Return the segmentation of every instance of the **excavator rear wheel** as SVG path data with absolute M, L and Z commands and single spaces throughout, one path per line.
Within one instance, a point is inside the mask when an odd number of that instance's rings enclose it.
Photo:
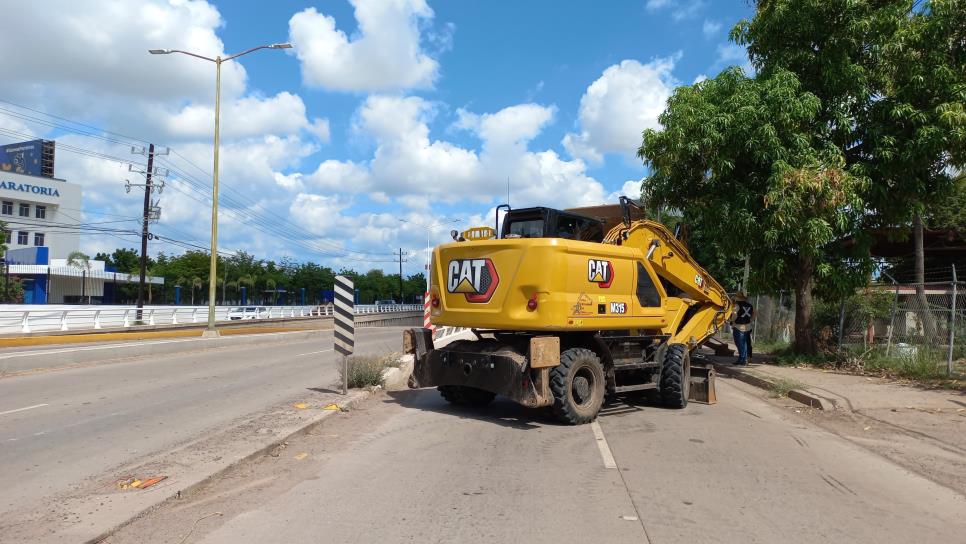
M 491 392 L 467 386 L 452 385 L 448 386 L 440 386 L 437 388 L 443 398 L 452 404 L 465 406 L 482 407 L 487 405 L 493 401 L 496 395 Z
M 690 356 L 686 344 L 672 344 L 667 347 L 662 365 L 659 387 L 661 401 L 668 407 L 681 409 L 687 406 L 690 386 Z
M 560 364 L 552 368 L 550 374 L 550 388 L 554 399 L 553 410 L 556 417 L 562 422 L 573 425 L 589 423 L 596 418 L 603 402 L 605 391 L 605 376 L 600 360 L 593 351 L 582 348 L 572 348 L 560 353 Z

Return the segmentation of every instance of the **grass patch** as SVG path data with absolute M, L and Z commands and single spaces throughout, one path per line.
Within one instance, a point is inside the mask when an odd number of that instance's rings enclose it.
M 795 380 L 787 379 L 780 379 L 772 383 L 772 388 L 771 388 L 773 396 L 778 397 L 786 397 L 790 391 L 797 389 L 802 389 L 806 388 L 806 385 Z
M 790 346 L 789 342 L 787 342 L 780 340 L 772 340 L 770 341 L 763 340 L 759 341 L 755 341 L 753 347 L 755 353 L 778 355 L 787 352 Z
M 917 346 L 914 351 L 903 353 L 893 349 L 889 356 L 886 356 L 884 350 L 873 350 L 864 361 L 864 367 L 865 371 L 895 376 L 920 381 L 942 380 L 946 378 L 945 352 L 928 346 Z
M 775 357 L 775 363 L 781 366 L 824 366 L 832 362 L 827 354 L 820 353 L 812 355 L 806 355 L 793 352 L 791 345 L 786 347 L 774 353 Z
M 394 367 L 398 368 L 400 363 L 397 354 L 392 354 L 383 356 L 367 355 L 352 355 L 347 358 L 348 382 L 348 388 L 362 388 L 384 386 L 384 378 L 383 373 L 387 368 Z M 339 372 L 345 380 L 345 367 Z

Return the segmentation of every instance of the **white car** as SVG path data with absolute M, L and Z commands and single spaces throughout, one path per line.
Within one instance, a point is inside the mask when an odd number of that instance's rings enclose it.
M 248 306 L 246 307 L 239 307 L 231 308 L 228 313 L 228 318 L 231 320 L 256 319 L 260 319 L 268 317 L 267 308 L 264 307 Z

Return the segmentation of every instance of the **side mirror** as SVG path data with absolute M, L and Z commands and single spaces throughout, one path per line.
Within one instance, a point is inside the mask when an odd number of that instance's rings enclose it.
M 450 233 L 451 236 L 454 241 L 459 241 L 459 233 L 458 231 L 454 229 L 455 230 L 451 230 Z

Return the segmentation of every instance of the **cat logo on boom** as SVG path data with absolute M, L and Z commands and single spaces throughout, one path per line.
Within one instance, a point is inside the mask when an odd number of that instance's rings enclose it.
M 462 293 L 468 302 L 475 303 L 485 303 L 489 301 L 499 283 L 499 277 L 493 264 L 490 259 L 456 259 L 450 261 L 448 265 L 447 284 L 447 292 L 452 293 Z
M 588 281 L 592 283 L 597 283 L 600 288 L 609 288 L 613 282 L 614 271 L 612 263 L 607 260 L 590 259 L 588 262 Z

